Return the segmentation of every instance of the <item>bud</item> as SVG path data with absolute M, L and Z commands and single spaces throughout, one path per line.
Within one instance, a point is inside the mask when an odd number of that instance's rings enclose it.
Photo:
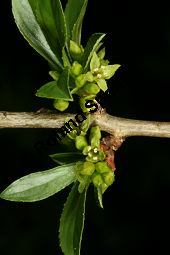
M 76 61 L 74 61 L 71 68 L 71 72 L 73 76 L 77 76 L 81 74 L 83 69 L 82 65 L 80 64 Z
M 69 104 L 69 102 L 65 100 L 61 99 L 55 99 L 53 103 L 54 108 L 60 111 L 64 111 L 68 108 Z
M 91 82 L 95 81 L 94 80 L 94 77 L 92 73 L 92 71 L 91 73 L 90 71 L 86 73 L 85 76 L 86 81 Z
M 81 170 L 80 169 L 80 174 L 85 175 L 91 176 L 94 172 L 95 170 L 95 165 L 93 163 L 89 162 L 84 162 L 84 163 Z
M 99 162 L 95 164 L 96 171 L 101 174 L 106 173 L 110 173 L 111 170 L 108 166 L 106 162 Z
M 84 168 L 83 167 L 84 162 L 82 161 L 78 161 L 77 163 L 76 161 L 76 167 L 77 173 L 79 176 L 80 171 Z M 80 180 L 81 182 L 82 177 Z
M 86 75 L 84 74 L 80 74 L 77 78 L 76 76 L 75 82 L 77 87 L 80 88 L 84 86 L 86 82 Z
M 95 187 L 99 187 L 99 186 L 103 185 L 104 182 L 103 181 L 102 176 L 98 173 L 95 172 L 92 177 L 92 181 Z
M 75 141 L 75 145 L 78 150 L 83 150 L 88 144 L 85 136 L 80 135 L 76 137 Z
M 90 131 L 90 142 L 92 147 L 99 147 L 100 143 L 101 136 L 101 132 L 99 126 L 94 126 L 96 127 L 92 127 Z
M 77 180 L 80 182 L 78 188 L 79 193 L 82 193 L 85 188 L 89 184 L 90 180 L 90 175 L 94 173 L 92 172 L 94 171 L 92 171 L 94 167 L 92 166 L 88 166 L 90 165 L 84 164 L 88 162 L 84 162 L 80 161 L 76 163 L 76 170 Z M 84 170 L 88 171 L 84 174 Z M 88 174 L 89 172 L 89 176 Z M 90 173 L 91 171 L 91 174 Z
M 70 53 L 73 58 L 73 59 L 78 60 L 81 58 L 83 52 L 81 47 L 75 42 L 71 40 L 70 41 Z
M 111 171 L 107 173 L 103 173 L 102 176 L 105 184 L 108 186 L 112 185 L 115 179 L 115 177 L 114 172 Z
M 87 94 L 91 94 L 95 95 L 99 93 L 100 91 L 100 89 L 98 85 L 94 83 L 86 83 L 83 88 L 83 89 Z

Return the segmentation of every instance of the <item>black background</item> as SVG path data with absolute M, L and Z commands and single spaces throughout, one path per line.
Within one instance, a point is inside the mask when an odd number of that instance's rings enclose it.
M 170 254 L 169 219 L 170 171 L 170 139 L 136 137 L 127 139 L 117 153 L 116 162 L 117 169 L 115 184 L 104 194 L 104 210 L 99 209 L 96 205 L 92 189 L 89 193 L 86 210 L 86 220 L 82 246 L 82 255 L 103 254 L 111 255 L 144 254 Z M 162 3 L 150 5 L 136 1 L 136 5 L 122 1 L 104 1 L 90 0 L 84 26 L 83 42 L 85 43 L 89 35 L 95 32 L 106 32 L 105 45 L 107 49 L 107 56 L 111 63 L 119 63 L 123 66 L 109 83 L 109 93 L 101 96 L 102 105 L 106 107 L 108 112 L 113 115 L 137 119 L 165 121 L 170 121 L 169 97 L 170 77 L 170 9 Z M 37 89 L 49 80 L 47 63 L 35 52 L 21 36 L 14 22 L 11 10 L 11 1 L 1 0 L 0 5 L 0 110 L 13 111 L 35 111 L 42 107 L 52 108 L 51 101 L 43 100 L 34 96 Z M 58 194 L 41 202 L 31 203 L 14 203 L 0 200 L 0 254 L 4 255 L 13 254 L 19 255 L 62 254 L 58 244 L 58 232 L 59 220 L 63 204 L 68 194 L 70 187 Z M 39 140 L 47 142 L 52 130 L 21 130 L 0 130 L 0 192 L 15 179 L 32 172 L 51 168 L 56 165 L 49 159 L 48 154 L 59 150 L 53 146 L 47 146 L 47 151 L 36 151 L 35 145 Z

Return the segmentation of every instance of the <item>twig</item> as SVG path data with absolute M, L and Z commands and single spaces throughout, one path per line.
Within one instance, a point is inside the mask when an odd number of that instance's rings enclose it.
M 170 122 L 165 122 L 147 121 L 128 119 L 111 116 L 104 112 L 96 113 L 92 114 L 91 123 L 93 125 L 99 125 L 102 131 L 105 131 L 115 136 L 119 137 L 140 136 L 144 136 L 161 137 L 170 138 Z M 75 118 L 75 114 L 58 114 L 54 112 L 46 112 L 48 113 L 40 112 L 28 112 L 30 113 L 24 112 L 0 112 L 0 128 L 59 128 L 63 126 L 65 121 L 66 117 Z

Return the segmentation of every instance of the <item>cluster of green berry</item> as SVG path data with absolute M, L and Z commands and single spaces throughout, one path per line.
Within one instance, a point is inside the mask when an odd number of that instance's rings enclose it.
M 109 65 L 109 61 L 104 59 L 105 55 L 105 47 L 99 51 L 94 51 L 92 55 L 88 65 L 84 67 L 83 64 L 84 49 L 82 46 L 71 40 L 70 43 L 70 52 L 72 63 L 70 66 L 70 80 L 72 89 L 70 94 L 77 94 L 80 98 L 80 107 L 85 113 L 87 110 L 85 106 L 86 100 L 94 100 L 96 96 L 101 90 L 105 92 L 108 89 L 106 80 L 110 79 L 121 65 L 116 64 L 114 65 Z M 65 100 L 60 99 L 56 99 L 54 102 L 54 107 L 60 111 L 64 111 L 69 106 L 69 102 Z M 53 76 L 54 79 L 59 78 Z
M 109 167 L 105 161 L 100 161 L 96 163 L 93 163 L 88 161 L 82 162 L 82 161 L 77 163 L 77 178 L 80 183 L 78 189 L 80 193 L 84 190 L 84 188 L 90 184 L 92 182 L 97 189 L 101 189 L 101 193 L 103 194 L 109 186 L 113 184 L 114 180 L 114 173 L 110 167 Z
M 88 187 L 90 183 L 93 183 L 96 189 L 98 196 L 99 203 L 102 208 L 102 195 L 106 190 L 114 181 L 114 173 L 113 169 L 109 166 L 106 160 L 107 156 L 100 146 L 101 140 L 101 133 L 100 128 L 96 126 L 89 128 L 90 124 L 90 115 L 86 104 L 88 100 L 94 101 L 94 103 L 98 103 L 95 100 L 96 96 L 101 90 L 105 92 L 107 89 L 107 84 L 106 80 L 110 79 L 121 65 L 109 65 L 109 61 L 104 59 L 105 57 L 105 48 L 98 50 L 94 51 L 90 57 L 88 65 L 83 65 L 84 51 L 83 47 L 75 42 L 70 40 L 70 48 L 69 50 L 72 61 L 69 68 L 71 87 L 71 94 L 79 95 L 80 101 L 80 106 L 83 112 L 86 114 L 87 118 L 79 127 L 74 127 L 73 129 L 67 136 L 75 142 L 75 146 L 84 156 L 84 160 L 77 162 L 76 167 L 77 180 L 79 181 L 79 185 L 78 189 L 81 194 L 84 189 Z M 54 104 L 55 108 L 61 111 L 65 110 L 68 106 L 70 102 L 60 99 L 55 99 Z M 53 77 L 56 79 L 57 77 Z
M 105 160 L 106 156 L 102 149 L 100 148 L 101 138 L 101 132 L 99 126 L 95 126 L 90 128 L 89 140 L 88 138 L 87 140 L 87 135 L 81 134 L 75 137 L 75 145 L 78 150 L 82 151 L 82 153 L 85 157 L 85 159 L 86 160 L 77 162 L 76 168 L 77 180 L 79 181 L 79 185 L 78 189 L 80 193 L 91 183 L 93 183 L 97 191 L 99 202 L 102 208 L 102 196 L 103 194 L 110 185 L 113 184 L 114 180 L 114 173 L 112 169 L 110 168 Z

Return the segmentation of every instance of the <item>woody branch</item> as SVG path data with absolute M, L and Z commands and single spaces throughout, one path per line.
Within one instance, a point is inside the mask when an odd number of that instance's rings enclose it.
M 170 138 L 170 122 L 162 122 L 150 121 L 136 120 L 123 118 L 112 116 L 104 112 L 97 112 L 91 115 L 91 125 L 98 125 L 102 131 L 105 131 L 115 136 L 120 137 L 141 136 L 162 137 L 166 138 Z M 63 127 L 66 117 L 73 119 L 75 118 L 75 114 L 60 114 L 53 112 L 8 112 L 2 111 L 4 112 L 0 112 L 0 128 L 58 128 Z

